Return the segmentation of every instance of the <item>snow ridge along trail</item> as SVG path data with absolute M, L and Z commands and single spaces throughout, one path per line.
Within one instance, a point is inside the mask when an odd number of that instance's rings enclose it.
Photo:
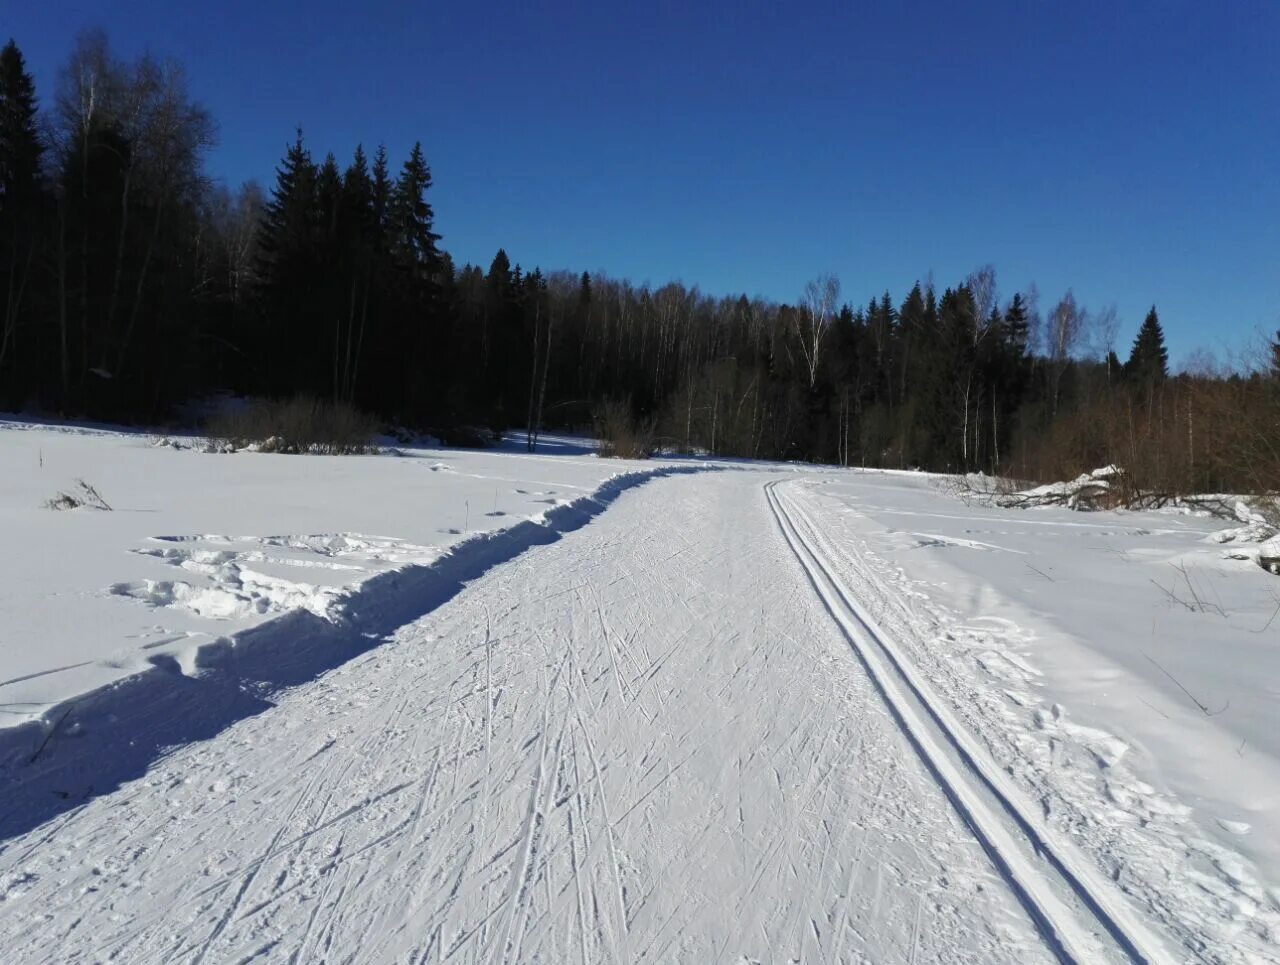
M 814 543 L 818 532 L 808 514 L 778 491 L 783 484 L 776 480 L 764 485 L 777 523 L 820 598 L 843 631 L 927 765 L 988 850 L 1062 959 L 1079 964 L 1099 959 L 1108 937 L 1137 962 L 1162 962 L 1170 958 L 1161 945 L 1125 907 L 1125 899 L 1066 844 L 1055 840 L 1019 799 L 1020 795 L 986 759 L 985 755 L 904 658 L 887 633 L 861 608 Z M 1079 921 L 1082 911 L 1093 919 L 1092 923 Z
M 0 944 L 5 962 L 626 962 L 1049 962 L 1063 957 L 1063 938 L 1048 943 L 1023 899 L 925 764 L 839 628 L 803 581 L 756 472 L 666 477 L 624 492 L 589 524 L 488 570 L 451 598 L 355 659 L 272 697 L 274 705 L 161 757 L 141 776 L 0 844 Z M 1082 925 L 1065 940 L 1096 941 Z

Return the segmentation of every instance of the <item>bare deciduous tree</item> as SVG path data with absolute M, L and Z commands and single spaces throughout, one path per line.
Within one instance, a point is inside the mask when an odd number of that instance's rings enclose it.
M 203 154 L 215 143 L 215 125 L 207 110 L 189 99 L 185 71 L 176 61 L 167 61 L 157 68 L 147 67 L 145 84 L 155 86 L 155 93 L 136 147 L 145 170 L 144 193 L 153 213 L 151 229 L 137 278 L 131 311 L 115 359 L 116 371 L 123 369 L 129 346 L 137 321 L 148 273 L 168 208 L 179 197 L 196 195 L 204 186 L 200 172 Z
M 213 196 L 212 217 L 220 250 L 221 264 L 227 274 L 225 281 L 227 291 L 233 304 L 240 305 L 254 280 L 254 248 L 265 206 L 265 200 L 261 187 L 255 182 L 246 182 L 237 192 L 220 191 Z
M 798 311 L 793 314 L 801 351 L 807 367 L 810 389 L 815 385 L 822 343 L 834 317 L 840 287 L 838 279 L 834 274 L 824 274 L 806 284 Z
M 977 402 L 973 397 L 974 379 L 978 363 L 978 347 L 998 328 L 996 272 L 994 266 L 988 264 L 977 269 L 966 278 L 965 287 L 969 290 L 973 309 L 973 322 L 971 330 L 973 352 L 969 353 L 968 362 L 964 369 L 961 390 L 963 409 L 961 424 L 961 439 L 962 461 L 967 470 L 970 460 L 970 429 L 972 421 L 973 433 L 972 450 L 976 452 L 978 431 Z M 975 417 L 971 420 L 970 414 L 972 410 Z
M 1093 315 L 1091 320 L 1092 350 L 1104 362 L 1109 383 L 1118 373 L 1112 371 L 1111 358 L 1114 353 L 1119 327 L 1118 313 L 1114 305 L 1103 308 Z
M 994 266 L 988 264 L 977 269 L 968 276 L 965 283 L 969 289 L 973 300 L 974 314 L 973 342 L 975 346 L 984 340 L 993 330 L 992 319 L 998 296 L 996 280 L 996 272 Z
M 1067 366 L 1076 350 L 1084 338 L 1088 325 L 1088 313 L 1076 303 L 1073 292 L 1069 290 L 1051 311 L 1047 319 L 1046 342 L 1047 355 L 1050 366 L 1052 413 L 1057 414 L 1061 380 Z
M 82 206 L 88 205 L 91 150 L 92 139 L 116 85 L 118 70 L 110 58 L 105 33 L 95 30 L 80 33 L 68 64 L 60 74 L 55 102 L 51 141 L 58 156 L 58 167 L 69 175 L 59 193 L 59 223 L 57 260 L 61 381 L 64 399 L 70 391 L 71 341 L 69 330 L 67 232 L 71 191 L 76 189 Z M 88 280 L 89 220 L 81 217 L 79 273 L 80 345 L 79 369 L 83 372 L 88 366 Z M 79 183 L 74 188 L 69 180 L 73 171 Z
M 146 54 L 130 65 L 114 60 L 101 30 L 81 34 L 69 61 L 59 77 L 50 138 L 61 172 L 57 265 L 62 377 L 65 392 L 70 377 L 69 296 L 68 219 L 73 218 L 79 229 L 77 281 L 80 316 L 78 371 L 80 379 L 90 370 L 116 375 L 124 367 L 164 225 L 178 199 L 193 201 L 205 187 L 200 170 L 203 154 L 214 142 L 214 123 L 205 110 L 190 100 L 183 68 L 175 61 L 158 62 Z M 90 235 L 114 229 L 115 241 L 105 313 L 90 325 Z M 93 180 L 103 164 L 118 166 L 119 195 L 112 200 L 119 211 L 112 226 L 90 202 Z M 128 239 L 135 234 L 134 215 L 148 216 L 139 262 L 126 268 Z M 126 292 L 125 277 L 133 274 L 132 293 Z

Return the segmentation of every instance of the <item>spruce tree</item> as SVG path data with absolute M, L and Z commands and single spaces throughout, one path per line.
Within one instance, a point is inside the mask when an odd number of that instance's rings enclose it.
M 320 335 L 310 327 L 319 304 L 318 230 L 320 220 L 317 193 L 317 169 L 306 149 L 300 128 L 277 172 L 277 178 L 260 227 L 258 276 L 261 293 L 261 305 L 268 319 L 267 358 L 257 360 L 260 373 L 259 390 L 274 394 L 320 390 L 318 374 L 310 363 L 311 349 Z M 308 364 L 284 366 L 278 363 L 283 358 L 298 360 L 299 352 L 308 358 Z
M 927 337 L 926 329 L 928 325 L 924 295 L 919 282 L 916 282 L 904 300 L 898 314 L 898 350 L 894 384 L 891 388 L 890 398 L 897 403 L 904 403 L 908 394 L 908 389 L 920 367 L 920 345 Z
M 1149 384 L 1161 381 L 1168 376 L 1168 355 L 1155 306 L 1152 306 L 1140 328 L 1136 338 L 1128 361 L 1125 366 L 1125 375 L 1136 381 Z
M 384 145 L 379 145 L 375 155 L 372 170 L 372 193 L 373 217 L 379 238 L 378 247 L 381 252 L 389 251 L 389 212 L 392 187 L 386 150 Z
M 918 281 L 912 288 L 903 302 L 898 313 L 900 335 L 905 339 L 920 334 L 924 324 L 925 306 L 924 296 L 920 285 Z
M 1016 358 L 1023 358 L 1027 352 L 1029 336 L 1029 314 L 1022 294 L 1016 293 L 1005 312 L 1002 332 L 1005 344 Z
M 415 143 L 409 157 L 405 162 L 391 194 L 390 207 L 392 249 L 399 266 L 418 278 L 426 280 L 437 266 L 439 259 L 437 246 L 440 236 L 433 231 L 434 213 L 425 196 L 432 183 L 431 175 L 419 143 Z
M 35 87 L 18 47 L 11 39 L 0 52 L 0 384 L 8 394 L 0 397 L 0 406 L 19 404 L 28 390 L 38 388 L 30 360 L 25 365 L 18 359 L 19 327 L 31 302 L 36 252 L 39 238 L 43 188 L 40 175 L 42 148 L 37 132 Z M 5 370 L 12 367 L 12 376 Z
M 281 262 L 309 250 L 314 240 L 314 229 L 318 220 L 316 191 L 317 171 L 304 144 L 300 128 L 277 172 L 276 183 L 265 209 L 260 238 L 260 249 L 265 260 L 268 278 L 279 267 Z
M 317 287 L 320 292 L 320 304 L 326 313 L 330 313 L 336 304 L 341 304 L 348 290 L 343 278 L 347 265 L 344 256 L 346 225 L 343 218 L 343 187 L 342 178 L 334 155 L 329 152 L 316 174 L 317 250 Z
M 31 75 L 27 72 L 24 57 L 11 39 L 0 52 L 0 204 L 7 213 L 15 204 L 30 203 L 39 191 L 42 148 L 37 132 L 35 87 Z
M 348 244 L 363 246 L 369 242 L 373 233 L 374 187 L 362 146 L 357 145 L 351 163 L 342 176 L 342 186 L 341 219 L 345 226 L 344 233 Z
M 342 178 L 339 172 L 335 156 L 329 152 L 316 173 L 316 194 L 318 219 L 321 239 L 327 243 L 334 243 L 339 233 L 339 220 L 342 198 Z
M 487 276 L 487 283 L 490 290 L 495 296 L 505 297 L 507 290 L 511 283 L 511 267 L 509 258 L 504 249 L 500 248 L 492 261 Z

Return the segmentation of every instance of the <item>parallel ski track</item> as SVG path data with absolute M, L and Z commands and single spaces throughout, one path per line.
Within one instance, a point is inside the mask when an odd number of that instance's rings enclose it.
M 1054 840 L 1020 801 L 1019 795 L 929 688 L 892 639 L 862 607 L 834 571 L 826 555 L 815 545 L 816 527 L 801 508 L 778 492 L 781 479 L 764 484 L 767 501 L 783 536 L 822 602 L 868 671 L 883 698 L 924 763 L 979 840 L 1036 923 L 1048 944 L 1062 961 L 1079 965 L 1097 960 L 1101 947 L 1094 930 L 1080 920 L 1085 910 L 1120 951 L 1139 964 L 1173 961 L 1161 943 L 1125 909 L 1123 897 L 1069 846 Z M 1078 899 L 1078 909 L 1064 900 L 1064 893 Z

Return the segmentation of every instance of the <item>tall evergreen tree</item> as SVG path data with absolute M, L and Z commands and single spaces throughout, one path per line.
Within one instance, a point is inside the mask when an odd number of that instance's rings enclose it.
M 0 51 L 0 206 L 7 211 L 12 205 L 31 200 L 38 191 L 43 150 L 37 131 L 37 108 L 34 81 L 27 71 L 24 58 L 12 38 Z
M 340 265 L 338 314 L 333 349 L 333 388 L 335 399 L 354 402 L 361 357 L 372 308 L 377 313 L 373 301 L 373 278 L 379 231 L 374 210 L 374 185 L 362 146 L 357 145 L 352 161 L 342 176 L 338 218 L 340 233 L 338 240 L 338 260 Z
M 342 175 L 341 184 L 341 220 L 344 226 L 345 241 L 349 247 L 361 248 L 371 243 L 376 227 L 373 222 L 374 212 L 374 186 L 365 154 L 361 145 L 357 145 L 350 164 Z
M 1020 293 L 1015 293 L 1004 315 L 1003 330 L 1004 339 L 1011 352 L 1019 358 L 1024 357 L 1027 353 L 1029 337 L 1029 314 L 1025 301 Z
M 317 170 L 304 144 L 302 132 L 300 128 L 296 133 L 295 141 L 288 147 L 284 160 L 277 170 L 276 182 L 265 210 L 260 242 L 262 254 L 270 268 L 272 262 L 309 246 L 313 238 L 316 221 L 317 203 L 316 192 Z
M 1155 306 L 1152 306 L 1138 332 L 1129 358 L 1125 368 L 1126 376 L 1140 382 L 1149 384 L 1163 381 L 1168 375 L 1168 355 Z
M 420 144 L 415 144 L 392 186 L 387 211 L 390 274 L 384 287 L 390 302 L 384 331 L 397 353 L 386 376 L 402 380 L 408 389 L 402 393 L 401 418 L 420 418 L 428 411 L 439 406 L 443 391 L 442 366 L 446 364 L 441 342 L 445 327 L 440 316 L 443 267 L 437 244 L 440 236 L 433 231 L 434 214 L 426 196 L 432 180 Z
M 380 144 L 375 154 L 372 170 L 372 194 L 373 216 L 381 243 L 381 249 L 384 253 L 387 249 L 389 226 L 388 220 L 392 187 L 386 148 Z
M 928 338 L 925 299 L 919 282 L 916 282 L 904 300 L 898 314 L 898 347 L 896 363 L 896 383 L 890 396 L 893 403 L 900 405 L 905 402 L 915 366 L 919 365 L 921 345 Z
M 399 266 L 419 279 L 429 279 L 438 265 L 439 257 L 437 246 L 440 236 L 433 231 L 434 215 L 431 204 L 426 200 L 426 192 L 431 187 L 432 179 L 419 142 L 415 144 L 405 163 L 391 193 L 390 208 L 392 251 Z
M 495 299 L 504 299 L 508 297 L 508 291 L 512 283 L 510 259 L 504 249 L 500 248 L 492 260 L 486 278 L 487 287 Z
M 43 204 L 43 186 L 40 175 L 42 147 L 37 131 L 37 109 L 34 82 L 26 69 L 24 57 L 11 39 L 0 52 L 0 298 L 3 302 L 0 312 L 0 384 L 7 388 L 6 397 L 0 395 L 0 403 L 11 405 L 20 403 L 25 392 L 37 387 L 28 381 L 35 374 L 30 370 L 33 360 L 28 360 L 26 378 L 19 384 L 20 365 L 18 351 L 20 328 L 30 303 Z
M 321 391 L 320 376 L 309 365 L 284 367 L 270 364 L 270 357 L 311 358 L 310 348 L 321 336 L 313 329 L 314 313 L 320 300 L 319 241 L 321 220 L 318 193 L 318 170 L 305 146 L 300 128 L 277 171 L 276 183 L 265 209 L 259 235 L 259 266 L 260 304 L 267 317 L 268 335 L 266 342 L 268 359 L 259 360 L 260 383 L 257 390 L 276 395 L 302 391 Z
M 339 222 L 342 204 L 342 179 L 334 154 L 329 152 L 319 168 L 316 177 L 316 195 L 319 235 L 321 242 L 331 244 L 336 241 L 340 233 Z

